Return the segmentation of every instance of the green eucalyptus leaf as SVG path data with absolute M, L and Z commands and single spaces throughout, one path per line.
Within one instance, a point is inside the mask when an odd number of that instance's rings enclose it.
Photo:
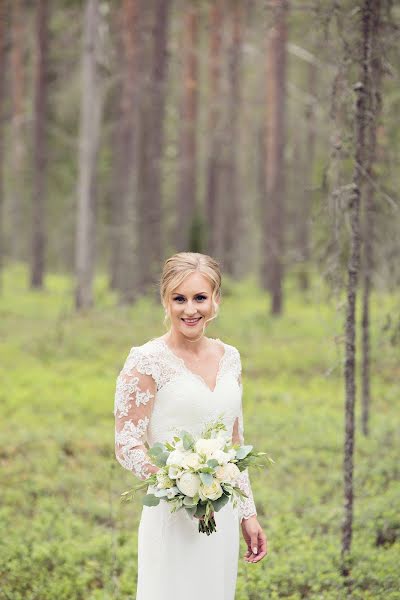
M 184 434 L 182 437 L 183 445 L 185 450 L 188 450 L 192 448 L 195 442 L 193 437 L 190 433 L 186 432 L 184 432 Z
M 166 461 L 167 461 L 169 454 L 168 452 L 164 452 L 161 454 L 157 455 L 154 459 L 154 463 L 158 466 L 162 467 L 166 465 Z
M 243 459 L 250 453 L 253 448 L 253 446 L 252 445 L 248 445 L 246 446 L 242 446 L 237 450 L 236 454 L 236 458 L 239 459 Z
M 202 483 L 205 485 L 211 485 L 213 481 L 213 476 L 209 473 L 205 473 L 201 472 L 199 473 Z
M 148 494 L 146 495 L 145 495 L 142 501 L 143 505 L 151 507 L 156 506 L 159 504 L 160 500 L 160 498 L 158 498 L 152 494 Z
M 193 517 L 195 514 L 197 507 L 195 506 L 191 507 L 185 506 L 185 509 L 190 516 Z
M 197 502 L 195 502 L 193 498 L 186 496 L 183 500 L 183 505 L 187 507 L 195 507 L 197 506 Z
M 155 456 L 158 454 L 162 453 L 164 450 L 164 444 L 157 442 L 148 450 L 148 454 Z
M 230 498 L 228 495 L 222 494 L 222 496 L 212 502 L 214 507 L 214 510 L 217 512 L 224 506 L 229 502 Z
M 196 510 L 194 514 L 196 517 L 200 518 L 204 516 L 206 511 L 206 505 L 204 502 L 200 502 L 197 506 Z

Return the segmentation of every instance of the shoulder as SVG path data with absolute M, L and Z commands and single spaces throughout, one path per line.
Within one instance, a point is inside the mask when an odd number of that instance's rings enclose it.
M 219 340 L 225 347 L 225 353 L 223 356 L 223 361 L 222 370 L 230 371 L 234 373 L 236 377 L 240 376 L 242 369 L 241 362 L 240 353 L 236 346 L 227 343 Z
M 157 339 L 152 339 L 138 346 L 132 346 L 126 359 L 122 371 L 131 371 L 134 369 L 144 375 L 151 375 L 155 380 L 158 372 L 159 361 L 161 354 L 161 348 Z
M 218 338 L 217 337 L 217 341 L 221 342 L 225 348 L 225 351 L 226 355 L 233 359 L 239 360 L 240 362 L 240 353 L 237 347 L 233 345 L 229 344 Z

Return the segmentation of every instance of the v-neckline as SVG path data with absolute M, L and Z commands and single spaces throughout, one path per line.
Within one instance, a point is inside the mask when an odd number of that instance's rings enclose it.
M 164 339 L 160 337 L 158 339 L 167 350 L 179 363 L 186 371 L 201 381 L 210 393 L 214 393 L 216 389 L 218 384 L 222 366 L 224 360 L 227 354 L 227 349 L 225 344 L 218 338 L 209 338 L 221 344 L 224 349 L 224 353 L 222 355 L 219 360 L 216 376 L 214 388 L 212 390 L 210 387 L 202 376 L 194 371 L 188 367 L 184 359 L 177 355 L 168 345 Z

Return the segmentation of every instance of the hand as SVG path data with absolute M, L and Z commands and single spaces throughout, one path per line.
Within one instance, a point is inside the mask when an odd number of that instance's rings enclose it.
M 242 533 L 248 549 L 246 553 L 243 557 L 245 561 L 254 563 L 260 561 L 267 553 L 267 539 L 255 515 L 247 519 L 243 519 L 241 523 Z
M 158 467 L 150 463 L 147 463 L 146 466 L 146 470 L 148 475 L 151 475 L 158 472 L 160 469 L 160 467 Z

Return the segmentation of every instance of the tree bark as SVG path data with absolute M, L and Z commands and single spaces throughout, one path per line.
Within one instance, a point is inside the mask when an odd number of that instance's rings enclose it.
M 125 304 L 133 303 L 138 294 L 138 266 L 136 258 L 137 235 L 136 228 L 137 213 L 135 189 L 137 164 L 136 163 L 136 148 L 138 105 L 138 43 L 139 30 L 138 23 L 140 11 L 137 0 L 123 0 L 119 12 L 119 19 L 118 28 L 121 33 L 119 49 L 121 68 L 121 91 L 114 160 L 115 176 L 115 197 L 113 223 L 114 232 L 112 254 L 112 268 L 114 285 L 121 291 L 121 302 Z
M 122 163 L 124 155 L 122 139 L 124 130 L 123 113 L 123 81 L 125 73 L 124 64 L 125 58 L 121 32 L 125 21 L 122 2 L 119 7 L 113 12 L 111 20 L 111 33 L 114 44 L 116 58 L 115 63 L 115 68 L 118 72 L 118 76 L 113 93 L 111 116 L 113 123 L 110 133 L 110 145 L 112 150 L 111 169 L 111 179 L 108 198 L 109 238 L 110 253 L 109 262 L 109 287 L 113 290 L 119 290 L 121 283 L 121 272 L 122 246 L 121 242 L 123 221 L 122 212 L 122 198 L 121 187 Z
M 304 157 L 301 161 L 303 169 L 304 185 L 299 200 L 300 208 L 297 225 L 298 239 L 297 245 L 301 262 L 298 273 L 299 277 L 299 287 L 303 292 L 309 288 L 310 235 L 310 224 L 312 204 L 312 179 L 315 150 L 315 145 L 316 131 L 314 101 L 316 94 L 316 86 L 317 68 L 315 62 L 308 63 L 308 93 L 310 98 L 306 105 L 305 117 L 307 128 L 307 136 L 304 151 Z
M 374 183 L 375 179 L 374 168 L 376 157 L 377 138 L 376 134 L 377 122 L 381 108 L 381 77 L 382 71 L 380 61 L 380 53 L 378 47 L 381 4 L 380 0 L 375 0 L 371 6 L 371 37 L 370 64 L 368 70 L 369 79 L 368 84 L 368 107 L 369 121 L 366 130 L 366 140 L 367 154 L 366 158 L 365 205 L 363 215 L 363 239 L 364 255 L 362 263 L 361 282 L 363 291 L 362 300 L 362 363 L 361 367 L 362 377 L 361 404 L 362 408 L 361 417 L 361 426 L 362 432 L 366 437 L 369 433 L 369 414 L 371 398 L 370 387 L 370 329 L 369 324 L 371 281 L 373 270 L 374 254 L 373 250 L 374 228 Z
M 240 92 L 240 73 L 242 46 L 242 34 L 243 6 L 239 0 L 235 0 L 232 7 L 232 24 L 231 40 L 228 51 L 228 83 L 227 116 L 225 145 L 224 192 L 223 196 L 225 200 L 224 221 L 224 248 L 223 263 L 225 271 L 233 277 L 237 276 L 239 270 L 242 215 L 242 205 L 240 199 L 239 187 L 240 183 L 238 154 L 237 150 L 240 146 L 239 131 L 239 121 L 241 97 Z
M 79 149 L 78 202 L 76 240 L 76 280 L 75 303 L 77 309 L 89 308 L 93 303 L 93 284 L 95 261 L 95 248 L 96 168 L 99 145 L 100 127 L 102 104 L 102 92 L 98 66 L 99 58 L 99 9 L 98 0 L 86 0 L 84 15 L 82 61 L 82 92 Z
M 4 105 L 5 85 L 6 51 L 6 19 L 8 6 L 7 5 L 6 0 L 0 0 L 0 292 L 2 291 L 3 283 L 4 249 L 4 228 L 3 224 L 4 206 L 3 164 L 4 160 L 4 146 L 3 141 L 4 119 Z
M 221 212 L 221 196 L 218 192 L 219 164 L 221 149 L 221 53 L 223 6 L 222 0 L 214 0 L 211 5 L 210 12 L 209 87 L 210 91 L 209 100 L 208 131 L 209 146 L 207 166 L 206 183 L 205 212 L 207 228 L 206 251 L 210 256 L 217 256 L 221 249 L 218 240 L 222 238 L 220 224 L 222 220 Z
M 197 125 L 197 102 L 198 70 L 197 49 L 198 27 L 198 18 L 197 9 L 192 5 L 188 5 L 184 17 L 184 32 L 183 55 L 184 66 L 183 79 L 183 93 L 180 150 L 179 172 L 178 210 L 175 241 L 177 251 L 190 251 L 189 245 L 190 231 L 196 209 L 197 183 L 196 169 L 197 163 L 196 131 Z
M 287 20 L 288 4 L 287 0 L 272 0 L 274 22 L 269 33 L 267 47 L 267 64 L 266 131 L 266 154 L 267 158 L 266 169 L 266 205 L 263 238 L 263 256 L 262 279 L 263 286 L 271 292 L 271 314 L 281 314 L 283 301 L 282 292 L 284 241 L 284 163 L 285 129 L 286 64 Z
M 354 409 L 356 394 L 355 369 L 356 359 L 355 315 L 357 288 L 360 263 L 360 199 L 366 160 L 365 149 L 365 140 L 368 100 L 368 92 L 371 46 L 371 16 L 373 0 L 364 0 L 362 9 L 361 30 L 362 55 L 360 68 L 361 76 L 360 82 L 356 84 L 355 89 L 357 95 L 355 117 L 355 147 L 352 194 L 349 203 L 349 215 L 351 231 L 350 246 L 347 275 L 347 299 L 345 333 L 346 345 L 345 368 L 345 426 L 343 471 L 344 475 L 344 516 L 342 527 L 341 569 L 344 576 L 349 576 L 350 570 L 347 559 L 350 551 L 352 538 L 353 506 L 353 461 L 355 433 L 354 428 Z
M 163 247 L 161 223 L 162 219 L 162 161 L 164 150 L 164 126 L 166 95 L 166 78 L 168 62 L 167 43 L 171 0 L 156 0 L 154 7 L 154 21 L 152 29 L 150 46 L 151 62 L 149 66 L 151 75 L 147 97 L 143 98 L 145 104 L 144 119 L 146 126 L 146 134 L 143 141 L 147 145 L 146 158 L 146 170 L 147 176 L 143 190 L 143 211 L 139 235 L 141 239 L 140 264 L 141 271 L 140 276 L 143 291 L 154 289 L 160 274 L 159 269 L 163 254 Z
M 10 57 L 11 69 L 11 85 L 12 107 L 11 129 L 12 133 L 10 141 L 11 146 L 12 166 L 13 170 L 9 196 L 10 214 L 10 222 L 12 234 L 9 239 L 10 254 L 12 258 L 19 260 L 26 259 L 27 251 L 24 242 L 24 237 L 21 233 L 24 226 L 24 221 L 23 217 L 25 200 L 25 156 L 24 98 L 24 72 L 23 65 L 24 33 L 24 18 L 21 7 L 21 0 L 14 0 L 11 4 L 11 53 Z
M 151 76 L 153 63 L 153 32 L 155 24 L 154 19 L 155 15 L 152 4 L 140 3 L 142 7 L 139 26 L 138 85 L 139 90 L 138 107 L 137 136 L 136 146 L 137 150 L 137 177 L 135 189 L 135 196 L 137 207 L 137 220 L 136 227 L 137 243 L 135 253 L 138 259 L 137 267 L 138 289 L 138 294 L 143 295 L 149 291 L 151 255 L 151 243 L 149 228 L 150 216 L 152 212 L 153 199 L 148 206 L 149 196 L 148 190 L 150 180 L 152 176 L 151 163 L 151 136 L 152 104 L 152 80 Z
M 33 175 L 32 224 L 33 228 L 32 237 L 31 270 L 31 278 L 30 282 L 32 288 L 43 288 L 45 261 L 46 229 L 45 223 L 47 152 L 47 145 L 46 126 L 48 118 L 48 54 L 49 38 L 48 23 L 48 0 L 38 0 L 36 18 L 36 36 L 37 58 L 35 80 L 34 134 L 34 171 Z

